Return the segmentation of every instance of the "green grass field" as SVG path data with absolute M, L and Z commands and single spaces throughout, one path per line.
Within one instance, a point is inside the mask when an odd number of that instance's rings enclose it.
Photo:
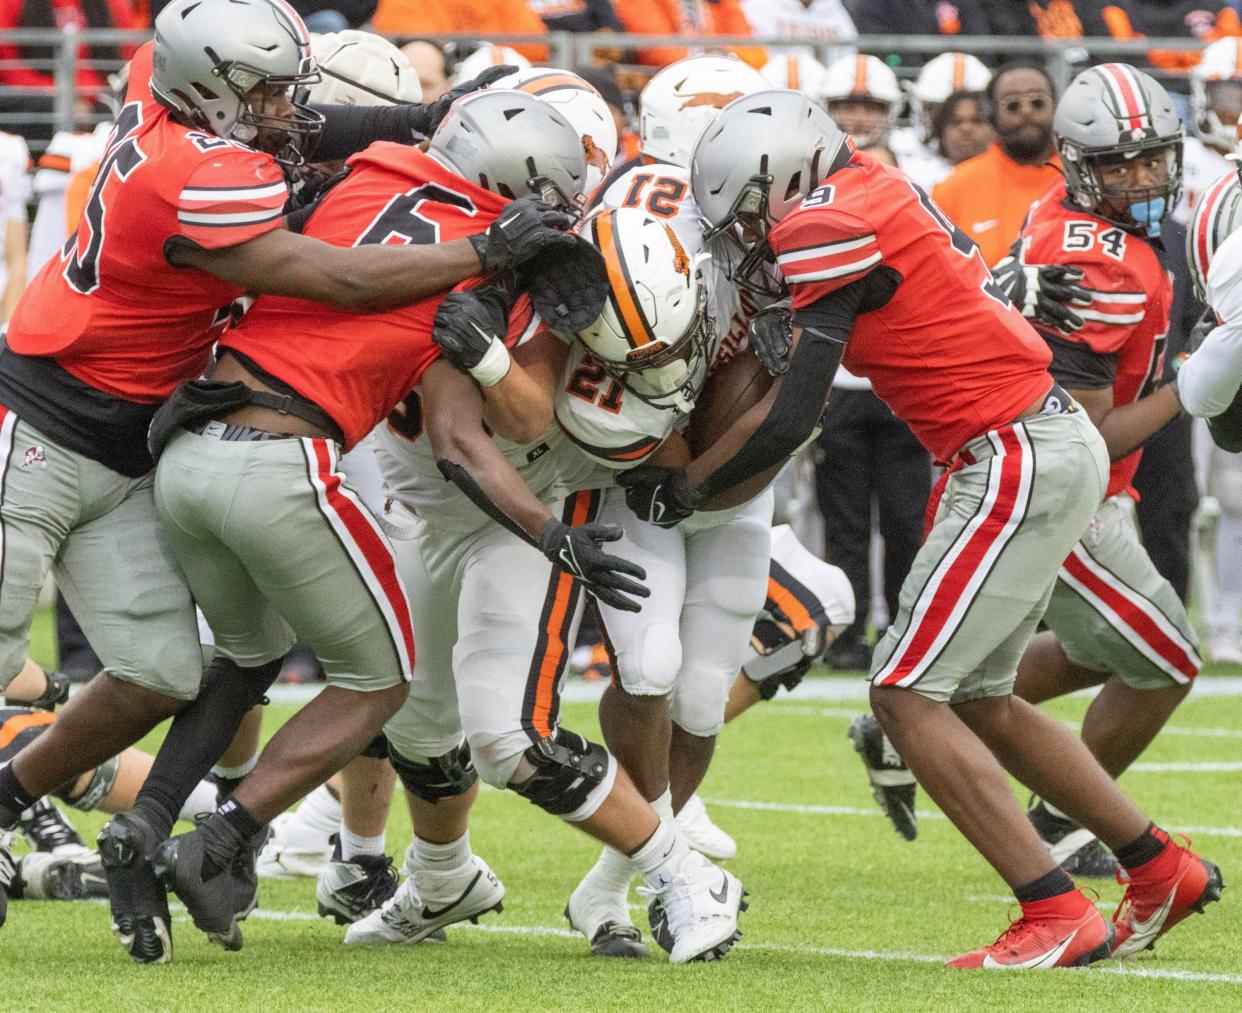
M 1011 903 L 1000 882 L 938 813 L 926 812 L 917 842 L 902 842 L 874 808 L 844 731 L 858 702 L 822 698 L 827 687 L 857 685 L 854 679 L 814 679 L 806 692 L 758 707 L 725 731 L 703 793 L 716 820 L 739 839 L 740 856 L 730 864 L 751 892 L 751 909 L 743 918 L 744 939 L 722 964 L 671 967 L 661 955 L 642 963 L 590 959 L 585 941 L 567 933 L 560 914 L 567 896 L 597 852 L 589 840 L 513 795 L 487 790 L 476 807 L 471 840 L 507 886 L 504 913 L 487 916 L 479 927 L 453 927 L 447 944 L 384 949 L 344 948 L 341 929 L 315 916 L 313 881 L 263 882 L 259 909 L 245 925 L 245 950 L 229 954 L 207 944 L 182 915 L 175 926 L 175 964 L 162 967 L 134 967 L 109 937 L 106 905 L 15 902 L 0 937 L 1 1009 L 459 1010 L 692 1010 L 1115 1009 L 1238 1010 L 1242 1003 L 1242 893 L 1231 889 L 1204 917 L 1193 916 L 1140 960 L 1077 971 L 996 973 L 947 971 L 942 959 L 990 940 L 1007 924 Z M 1155 819 L 1194 838 L 1196 848 L 1222 866 L 1227 883 L 1242 873 L 1242 695 L 1192 695 L 1124 784 Z M 567 704 L 565 723 L 582 733 L 596 729 L 593 704 Z M 405 848 L 409 822 L 399 806 L 389 822 L 389 850 Z M 1067 722 L 1079 719 L 1087 701 L 1075 697 L 1050 708 Z M 268 733 L 293 712 L 291 703 L 269 707 Z M 1122 892 L 1116 884 L 1100 883 L 1100 901 L 1109 911 Z M 92 837 L 103 817 L 77 816 L 82 832 Z M 1237 679 L 1218 686 L 1242 694 Z

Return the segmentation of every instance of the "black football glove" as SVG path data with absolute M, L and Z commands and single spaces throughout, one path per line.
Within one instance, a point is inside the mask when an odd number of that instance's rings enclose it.
M 560 236 L 560 241 L 545 245 L 516 272 L 519 286 L 530 294 L 533 306 L 543 322 L 553 329 L 564 334 L 571 334 L 585 329 L 595 322 L 602 313 L 609 294 L 609 283 L 604 259 L 600 250 L 578 234 L 567 233 Z
M 1030 265 L 1010 255 L 993 270 L 995 281 L 1025 318 L 1034 322 L 1039 322 L 1065 333 L 1076 332 L 1084 326 L 1084 319 L 1072 310 L 1071 306 L 1085 307 L 1091 304 L 1091 293 L 1077 284 L 1084 277 L 1081 269 L 1063 265 Z
M 624 532 L 617 526 L 594 523 L 572 526 L 550 517 L 540 534 L 539 547 L 548 559 L 581 581 L 598 600 L 615 609 L 632 612 L 641 612 L 641 604 L 633 599 L 649 597 L 651 591 L 639 581 L 646 580 L 646 572 L 642 567 L 625 559 L 607 554 L 601 547 L 602 543 L 619 540 Z
M 412 106 L 410 112 L 410 125 L 412 130 L 425 136 L 431 136 L 447 115 L 453 102 L 465 95 L 484 89 L 496 81 L 517 71 L 517 67 L 510 65 L 503 65 L 489 68 L 476 77 L 456 87 L 434 101 Z
M 684 469 L 645 465 L 621 473 L 617 478 L 617 484 L 624 489 L 627 505 L 640 519 L 664 528 L 670 528 L 691 515 L 694 511 L 686 475 Z
M 525 195 L 508 204 L 486 231 L 468 237 L 480 260 L 484 274 L 523 264 L 550 245 L 569 244 L 573 238 L 565 231 L 575 224 L 575 217 L 548 204 L 535 195 Z
M 750 346 L 761 363 L 773 377 L 782 375 L 787 371 L 792 347 L 792 312 L 788 304 L 776 304 L 760 310 L 753 316 L 748 329 L 748 339 Z
M 445 359 L 457 368 L 471 375 L 481 387 L 492 387 L 507 375 L 512 362 L 504 341 L 507 328 L 508 295 L 502 290 L 486 284 L 475 289 L 450 293 L 441 303 L 434 318 L 432 337 Z

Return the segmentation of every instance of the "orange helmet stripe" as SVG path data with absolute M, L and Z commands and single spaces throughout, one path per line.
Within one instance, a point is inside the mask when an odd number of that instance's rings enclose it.
M 966 70 L 965 55 L 960 53 L 955 53 L 953 63 L 952 86 L 952 92 L 961 91 L 965 84 Z
M 867 57 L 862 54 L 857 54 L 856 59 L 854 81 L 852 90 L 854 94 L 868 94 L 867 81 Z
M 615 212 L 606 212 L 593 219 L 593 231 L 595 242 L 604 259 L 610 286 L 609 300 L 624 326 L 627 340 L 633 348 L 637 349 L 650 343 L 654 338 L 644 314 L 636 301 L 633 287 L 619 245 L 616 240 L 613 220 Z
M 583 91 L 595 91 L 596 89 L 583 79 L 573 74 L 554 72 L 548 72 L 529 79 L 515 86 L 516 90 L 539 96 L 562 89 L 569 89 Z
M 794 53 L 787 56 L 787 83 L 789 88 L 793 90 L 799 90 L 800 86 L 800 80 L 798 58 Z

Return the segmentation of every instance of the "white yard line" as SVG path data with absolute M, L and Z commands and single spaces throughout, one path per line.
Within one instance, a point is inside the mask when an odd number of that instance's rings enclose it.
M 853 679 L 829 678 L 814 678 L 806 680 L 791 694 L 779 699 L 790 702 L 783 709 L 790 710 L 791 706 L 809 701 L 865 701 L 869 694 L 869 684 L 865 678 Z M 1214 676 L 1197 679 L 1191 696 L 1192 700 L 1208 697 L 1242 697 L 1242 676 Z M 303 703 L 320 693 L 324 683 L 292 685 L 279 684 L 271 687 L 267 695 L 275 703 Z M 607 684 L 605 680 L 587 682 L 572 678 L 565 686 L 561 699 L 566 702 L 598 702 Z M 1091 695 L 1095 690 L 1083 690 L 1080 695 Z
M 726 808 L 766 811 L 805 815 L 884 817 L 878 808 L 830 805 L 794 804 L 703 797 L 706 804 Z M 1242 827 L 1222 827 L 1187 825 L 1169 823 L 1178 832 L 1197 835 L 1242 838 Z M 942 813 L 935 811 L 917 810 L 918 819 L 933 820 L 947 819 Z
M 737 951 L 758 951 L 797 955 L 808 955 L 883 962 L 943 964 L 947 956 L 893 951 L 867 950 L 748 942 L 736 944 Z M 1242 974 L 1215 973 L 1109 964 L 1088 968 L 1085 973 L 1108 973 L 1141 978 L 1220 983 L 1242 985 Z M 562 927 L 510 925 L 493 922 L 476 924 L 457 924 L 449 927 L 452 932 L 465 931 L 557 938 L 582 938 L 577 933 Z M 279 911 L 259 908 L 248 917 L 252 920 L 277 921 L 322 921 L 316 914 L 304 911 Z M 179 910 L 181 905 L 171 905 L 172 910 Z

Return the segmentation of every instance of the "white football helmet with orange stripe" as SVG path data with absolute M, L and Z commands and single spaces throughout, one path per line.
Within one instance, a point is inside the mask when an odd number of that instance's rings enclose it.
M 828 67 L 822 82 L 821 93 L 829 114 L 859 148 L 883 144 L 894 125 L 904 97 L 897 76 L 890 67 L 877 57 L 858 54 L 838 61 Z
M 418 77 L 405 55 L 387 39 L 369 32 L 348 30 L 339 32 L 311 36 L 311 48 L 321 75 L 321 80 L 309 90 L 307 101 L 319 105 L 369 106 L 422 102 L 422 92 Z
M 578 75 L 568 71 L 548 68 L 533 68 L 519 71 L 493 84 L 494 88 L 508 88 L 530 94 L 555 107 L 574 127 L 581 138 L 588 169 L 585 193 L 591 193 L 608 174 L 616 157 L 619 141 L 615 120 L 607 104 L 593 85 Z
M 980 60 L 972 55 L 958 52 L 948 52 L 936 56 L 921 69 L 909 91 L 911 118 L 920 141 L 925 144 L 931 140 L 932 134 L 931 124 L 937 109 L 951 94 L 961 91 L 983 93 L 991 81 L 992 74 Z
M 456 65 L 451 76 L 451 83 L 454 87 L 472 79 L 492 67 L 508 65 L 523 69 L 530 69 L 532 65 L 530 61 L 515 50 L 509 47 L 485 43 Z
M 648 405 L 689 413 L 708 373 L 712 342 L 712 327 L 707 311 L 707 290 L 701 267 L 708 256 L 700 251 L 687 251 L 671 227 L 642 208 L 621 208 L 596 214 L 584 225 L 584 233 L 603 255 L 610 282 L 609 300 L 597 322 L 575 335 L 609 373 Z
M 685 168 L 689 166 L 691 150 L 697 137 L 728 103 L 737 98 L 769 87 L 759 72 L 735 57 L 721 56 L 698 56 L 679 61 L 663 69 L 650 80 L 641 93 L 639 129 L 641 153 L 651 159 Z
M 1242 183 L 1236 171 L 1231 171 L 1206 190 L 1196 206 L 1187 233 L 1186 242 L 1188 263 L 1198 298 L 1202 301 L 1207 300 L 1207 279 L 1216 252 L 1226 239 L 1242 226 Z
M 1141 226 L 1152 236 L 1159 235 L 1161 221 L 1171 212 L 1182 187 L 1183 131 L 1178 113 L 1164 88 L 1150 76 L 1126 64 L 1109 63 L 1090 68 L 1077 75 L 1057 104 L 1053 129 L 1070 197 L 1084 208 L 1124 226 Z M 1096 169 L 1101 160 L 1131 159 L 1141 155 L 1159 154 L 1167 160 L 1166 179 L 1161 183 L 1145 187 L 1120 188 L 1106 184 Z M 1120 218 L 1115 209 L 1117 202 L 1125 202 L 1127 210 Z
M 1195 135 L 1225 153 L 1233 149 L 1238 140 L 1236 123 L 1242 112 L 1242 38 L 1224 38 L 1210 44 L 1203 50 L 1199 62 L 1190 70 L 1192 129 Z
M 822 102 L 827 73 L 827 68 L 810 54 L 799 52 L 793 52 L 774 57 L 762 68 L 761 73 L 770 87 L 800 91 L 816 101 Z

